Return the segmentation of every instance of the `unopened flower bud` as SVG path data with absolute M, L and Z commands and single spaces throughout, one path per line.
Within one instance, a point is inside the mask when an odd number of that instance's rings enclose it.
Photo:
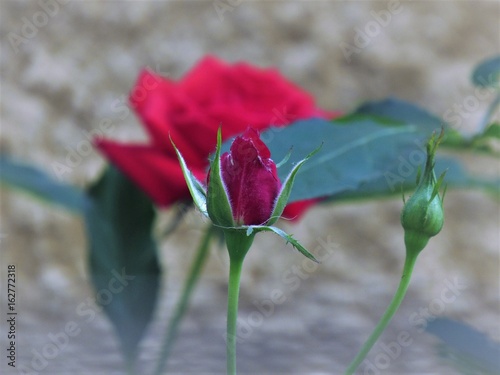
M 401 216 L 401 222 L 405 232 L 405 243 L 407 251 L 417 254 L 425 247 L 430 238 L 438 234 L 442 229 L 444 222 L 444 213 L 442 204 L 444 196 L 439 196 L 439 189 L 444 177 L 444 173 L 436 180 L 434 169 L 434 158 L 437 147 L 443 135 L 443 131 L 437 139 L 435 135 L 432 136 L 427 145 L 427 158 L 424 172 L 413 195 L 405 203 Z
M 220 171 L 212 173 L 212 168 L 208 175 L 207 207 L 209 216 L 215 224 L 228 227 L 248 225 L 263 225 L 269 221 L 282 185 L 278 177 L 276 165 L 270 157 L 270 151 L 260 138 L 258 131 L 248 128 L 243 135 L 236 137 L 231 146 L 230 151 L 223 154 L 219 160 L 214 160 L 212 167 L 220 167 Z

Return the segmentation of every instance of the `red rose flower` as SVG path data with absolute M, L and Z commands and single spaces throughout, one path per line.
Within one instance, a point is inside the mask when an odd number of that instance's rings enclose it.
M 270 217 L 277 197 L 281 187 L 281 183 L 278 177 L 275 163 L 270 158 L 270 151 L 259 137 L 259 132 L 249 127 L 242 136 L 236 137 L 232 144 L 229 152 L 224 153 L 221 157 L 221 175 L 227 191 L 233 215 L 236 225 L 257 225 L 266 223 Z
M 277 70 L 255 68 L 243 62 L 229 65 L 213 57 L 205 57 L 180 81 L 171 81 L 144 69 L 130 95 L 131 104 L 146 127 L 151 139 L 150 145 L 123 144 L 103 139 L 96 140 L 97 147 L 160 206 L 166 206 L 190 196 L 175 153 L 169 139 L 171 137 L 183 155 L 189 168 L 200 181 L 205 179 L 209 153 L 214 151 L 217 129 L 221 124 L 223 140 L 241 133 L 249 126 L 259 130 L 274 126 L 284 126 L 297 120 L 313 117 L 333 117 L 333 115 L 317 109 L 311 96 L 284 78 Z M 297 216 L 315 200 L 291 203 L 285 212 L 285 216 Z

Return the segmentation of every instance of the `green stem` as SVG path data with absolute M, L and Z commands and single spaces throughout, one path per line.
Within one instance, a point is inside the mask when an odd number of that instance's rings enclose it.
M 397 290 L 391 302 L 376 327 L 355 358 L 346 370 L 345 375 L 352 375 L 371 349 L 382 333 L 388 325 L 403 300 L 409 285 L 412 273 L 416 260 L 417 256 L 409 254 L 407 252 L 401 280 Z
M 210 240 L 214 232 L 214 228 L 211 225 L 207 230 L 201 242 L 187 279 L 184 285 L 181 296 L 177 304 L 173 314 L 168 324 L 156 369 L 154 373 L 156 375 L 161 375 L 164 370 L 175 340 L 182 320 L 186 312 L 190 298 L 201 272 L 207 256 L 210 242 Z
M 229 254 L 230 264 L 228 290 L 227 319 L 226 345 L 227 359 L 227 375 L 236 375 L 236 359 L 237 324 L 239 293 L 241 272 L 244 259 L 253 241 L 254 235 L 246 236 L 245 231 L 233 230 L 225 230 L 224 233 Z
M 227 353 L 227 375 L 236 375 L 236 339 L 237 321 L 238 311 L 239 291 L 241 271 L 243 263 L 243 259 L 239 260 L 230 260 L 230 267 L 228 293 L 227 318 L 227 341 L 226 345 Z

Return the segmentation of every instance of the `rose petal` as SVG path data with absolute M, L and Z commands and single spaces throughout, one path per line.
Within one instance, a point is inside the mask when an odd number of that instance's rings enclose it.
M 170 146 L 169 133 L 174 127 L 169 119 L 169 115 L 172 111 L 171 97 L 175 91 L 175 83 L 172 82 L 144 68 L 141 72 L 134 87 L 130 92 L 129 99 L 131 105 L 139 117 L 145 125 L 153 141 L 156 145 L 166 147 Z
M 222 155 L 221 160 L 222 177 L 228 191 L 233 214 L 237 224 L 254 225 L 263 224 L 269 219 L 273 209 L 274 203 L 279 191 L 281 184 L 278 178 L 275 164 L 269 157 L 270 153 L 264 143 L 259 139 L 258 134 L 255 130 L 249 129 L 243 135 L 236 138 L 231 146 L 230 152 Z
M 321 201 L 323 199 L 310 199 L 306 200 L 298 201 L 288 204 L 285 208 L 282 215 L 285 218 L 294 221 L 298 220 L 309 208 L 315 204 Z
M 179 200 L 189 198 L 190 195 L 177 159 L 174 160 L 167 157 L 162 151 L 149 146 L 139 145 L 124 145 L 112 141 L 102 140 L 98 140 L 96 143 L 97 148 L 111 160 L 122 172 L 128 176 L 144 191 L 148 194 L 155 203 L 161 206 L 167 206 Z M 196 177 L 202 181 L 205 174 L 203 170 L 192 170 Z

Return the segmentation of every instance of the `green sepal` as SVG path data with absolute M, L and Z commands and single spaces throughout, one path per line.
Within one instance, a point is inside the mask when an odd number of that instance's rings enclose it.
M 302 165 L 310 158 L 317 153 L 321 149 L 322 145 L 320 146 L 307 155 L 307 156 L 296 164 L 290 172 L 285 180 L 279 193 L 276 199 L 273 211 L 270 218 L 266 224 L 271 225 L 275 223 L 281 216 L 288 202 L 295 178 L 297 173 Z
M 420 182 L 422 171 L 421 165 L 420 164 L 417 168 L 416 182 L 417 186 Z
M 481 138 L 487 138 L 500 139 L 500 123 L 492 123 L 487 127 L 481 136 Z
M 256 233 L 251 233 L 249 234 L 245 227 L 238 227 L 234 228 L 226 228 L 222 229 L 226 245 L 229 255 L 231 261 L 236 261 L 243 262 L 244 259 L 253 242 Z
M 429 203 L 438 195 L 440 189 L 444 179 L 446 172 L 445 170 L 440 176 L 434 186 Z
M 286 240 L 286 243 L 289 243 L 301 253 L 309 259 L 319 264 L 319 261 L 304 247 L 295 239 L 291 235 L 276 227 L 270 226 L 253 225 L 251 226 L 246 226 L 241 228 L 246 228 L 246 235 L 251 236 L 259 232 L 266 231 L 274 232 L 281 237 Z
M 441 200 L 442 204 L 444 203 L 444 199 L 447 191 L 448 184 L 445 184 L 443 190 L 442 197 L 441 195 Z
M 224 227 L 234 227 L 235 225 L 228 194 L 224 183 L 222 179 L 221 170 L 220 158 L 222 138 L 221 129 L 220 127 L 217 134 L 217 145 L 214 159 L 211 164 L 210 169 L 207 197 L 207 208 L 208 214 L 211 219 L 216 225 Z
M 292 148 L 290 148 L 290 149 L 283 159 L 278 163 L 276 163 L 276 167 L 279 168 L 285 164 L 290 158 L 292 152 Z
M 182 155 L 175 145 L 172 139 L 170 139 L 173 147 L 177 155 L 184 177 L 194 202 L 196 206 L 204 215 L 208 217 L 207 206 L 207 199 L 205 189 L 201 182 L 196 178 L 188 168 L 186 163 Z

